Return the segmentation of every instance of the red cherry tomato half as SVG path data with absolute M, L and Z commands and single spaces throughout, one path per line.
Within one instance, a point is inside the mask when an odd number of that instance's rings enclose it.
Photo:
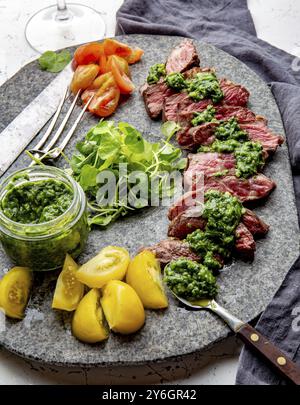
M 142 49 L 138 48 L 134 48 L 129 56 L 127 56 L 124 58 L 128 63 L 129 64 L 133 64 L 139 61 L 143 55 L 144 53 L 144 51 Z
M 110 55 L 107 60 L 106 69 L 107 72 L 112 71 L 112 66 L 111 64 L 113 59 L 115 62 L 124 73 L 129 77 L 130 77 L 130 73 L 129 66 L 126 60 L 123 58 L 116 55 Z
M 77 63 L 79 65 L 86 65 L 91 63 L 98 64 L 100 59 L 101 54 L 103 54 L 103 45 L 99 43 L 90 43 L 81 46 L 77 48 L 74 54 L 74 59 Z
M 117 55 L 121 57 L 125 57 L 130 55 L 132 51 L 132 50 L 129 46 L 118 41 L 113 39 L 108 38 L 104 40 L 103 44 L 104 52 L 107 55 Z
M 96 78 L 93 83 L 91 87 L 84 91 L 81 97 L 83 102 L 85 103 L 89 100 L 92 95 L 94 96 L 87 109 L 92 113 L 97 115 L 101 117 L 106 117 L 112 114 L 117 108 L 120 96 L 120 91 L 117 86 L 114 77 L 111 72 L 109 72 Z
M 135 88 L 132 82 L 128 76 L 126 74 L 120 67 L 117 62 L 113 59 L 112 58 L 111 65 L 111 70 L 117 84 L 122 94 L 130 94 Z

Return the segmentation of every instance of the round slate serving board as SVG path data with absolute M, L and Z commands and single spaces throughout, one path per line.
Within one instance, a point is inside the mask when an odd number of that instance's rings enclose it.
M 107 342 L 94 345 L 83 344 L 72 337 L 70 323 L 72 314 L 51 310 L 51 303 L 57 272 L 44 274 L 36 273 L 33 290 L 24 321 L 5 320 L 5 328 L 0 327 L 0 343 L 9 350 L 19 355 L 39 361 L 60 365 L 102 365 L 135 364 L 161 360 L 201 350 L 226 337 L 229 331 L 223 322 L 209 312 L 192 312 L 180 307 L 170 296 L 170 307 L 164 311 L 147 311 L 146 322 L 142 330 L 133 335 L 125 337 L 111 333 Z M 256 212 L 271 226 L 267 238 L 257 241 L 257 251 L 253 263 L 247 263 L 237 260 L 222 270 L 218 279 L 220 286 L 218 301 L 225 306 L 235 315 L 246 321 L 253 319 L 264 309 L 281 283 L 285 275 L 298 255 L 298 227 L 287 147 L 283 144 L 265 170 L 265 174 L 275 180 L 277 187 L 265 204 L 256 208 Z M 168 222 L 166 215 L 167 207 L 146 209 L 133 216 L 120 220 L 105 230 L 96 229 L 91 232 L 87 248 L 78 261 L 83 262 L 94 256 L 103 246 L 110 244 L 126 246 L 133 255 L 142 246 L 153 244 L 166 237 Z M 247 87 L 251 93 L 249 106 L 258 114 L 266 116 L 272 129 L 283 134 L 282 122 L 274 99 L 268 87 L 248 68 L 236 59 L 211 45 L 196 42 L 202 66 L 215 66 L 219 77 L 224 76 Z M 0 98 L 4 101 L 0 107 L 0 131 L 53 79 L 53 75 L 39 70 L 36 62 L 31 62 L 0 88 Z M 119 38 L 128 43 L 145 49 L 143 60 L 132 67 L 132 76 L 137 87 L 143 83 L 150 65 L 165 60 L 170 50 L 181 40 L 177 37 L 132 35 Z M 126 121 L 135 126 L 151 141 L 160 139 L 160 123 L 149 120 L 138 90 L 117 111 L 113 118 L 116 121 Z M 67 148 L 68 156 L 73 151 L 76 143 L 98 119 L 88 115 Z M 3 251 L 0 251 L 0 271 L 4 272 L 11 266 Z M 23 154 L 8 172 L 26 166 L 29 162 Z

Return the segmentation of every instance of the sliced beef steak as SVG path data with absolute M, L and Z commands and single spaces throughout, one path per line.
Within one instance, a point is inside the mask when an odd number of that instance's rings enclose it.
M 220 80 L 220 86 L 224 94 L 223 103 L 223 104 L 235 106 L 246 106 L 249 99 L 250 94 L 248 90 L 244 87 L 241 85 L 236 84 L 227 79 L 224 78 Z
M 184 183 L 186 187 L 191 187 L 195 182 L 195 177 L 199 175 L 199 173 L 203 173 L 206 179 L 221 173 L 228 175 L 235 175 L 235 158 L 233 154 L 229 153 L 207 152 L 208 153 L 201 152 L 194 154 L 188 154 L 188 165 L 186 170 L 184 174 Z
M 195 66 L 199 66 L 200 62 L 198 54 L 194 44 L 192 40 L 188 39 L 184 39 L 183 41 L 172 50 L 167 60 L 166 64 L 166 68 L 167 74 L 174 72 L 183 72 Z
M 188 128 L 186 127 L 179 131 L 176 136 L 178 144 L 184 149 L 191 150 L 195 150 L 201 145 L 210 145 L 215 139 L 214 135 L 215 129 L 219 124 L 210 122 L 209 123 L 205 123 L 198 126 Z
M 190 217 L 184 212 L 183 212 L 172 220 L 169 226 L 168 232 L 168 236 L 173 237 L 180 239 L 185 239 L 187 235 L 198 229 L 204 230 L 206 225 L 206 221 L 201 217 Z M 253 258 L 256 244 L 251 233 L 243 223 L 241 222 L 236 229 L 235 234 L 235 250 L 243 257 L 248 259 Z
M 181 122 L 184 120 L 180 120 L 178 116 L 178 112 L 179 112 L 181 107 L 180 106 L 190 102 L 190 98 L 186 92 L 181 92 L 183 93 L 174 93 L 164 99 L 163 112 L 162 117 L 164 122 L 165 121 L 172 121 Z
M 191 250 L 189 246 L 186 242 L 176 239 L 171 238 L 162 241 L 152 246 L 143 248 L 142 250 L 148 250 L 152 251 L 160 262 L 163 267 L 172 260 L 176 260 L 183 257 L 195 261 L 199 261 L 202 259 Z
M 247 211 L 243 214 L 242 219 L 243 224 L 244 224 L 254 237 L 260 237 L 266 235 L 269 229 L 269 225 L 267 224 L 252 211 L 248 209 L 245 210 Z
M 170 223 L 168 229 L 168 237 L 174 237 L 180 239 L 185 239 L 187 235 L 198 229 L 204 230 L 207 221 L 200 216 L 197 217 L 191 216 L 186 212 L 182 212 L 182 213 L 176 216 Z
M 254 112 L 253 112 L 249 109 L 245 107 L 230 105 L 223 105 L 219 106 L 215 106 L 216 111 L 215 118 L 218 120 L 227 120 L 230 118 L 234 117 L 240 123 L 248 122 L 252 122 L 256 120 L 256 116 Z
M 265 121 L 263 117 L 257 117 L 254 122 L 242 123 L 240 125 L 241 129 L 245 130 L 248 134 L 249 138 L 253 141 L 259 142 L 267 153 L 274 153 L 279 145 L 281 145 L 284 141 L 283 137 L 272 132 L 267 126 Z
M 235 157 L 231 154 L 220 154 L 216 152 L 208 153 L 188 154 L 188 166 L 184 175 L 184 184 L 186 188 L 191 188 L 196 189 L 199 185 L 199 177 L 202 173 L 204 176 L 204 190 L 215 189 L 223 192 L 227 191 L 236 196 L 239 200 L 243 202 L 261 199 L 267 197 L 276 186 L 274 182 L 262 174 L 258 174 L 247 179 L 237 178 L 235 175 Z
M 183 194 L 181 198 L 180 198 L 169 208 L 168 215 L 168 219 L 171 221 L 181 214 L 185 212 L 187 216 L 200 217 L 202 212 L 203 207 L 204 195 L 204 190 L 199 188 L 196 190 L 191 190 Z
M 149 116 L 153 119 L 156 119 L 160 117 L 163 109 L 165 98 L 175 93 L 174 91 L 167 86 L 164 82 L 159 82 L 152 85 L 148 85 L 142 90 L 142 94 L 144 99 L 145 106 Z
M 246 202 L 258 200 L 266 198 L 277 185 L 270 179 L 262 174 L 257 175 L 246 179 L 241 179 L 234 176 L 227 175 L 222 177 L 216 178 L 211 177 L 205 181 L 205 185 L 204 190 L 217 190 L 223 192 L 228 192 L 235 196 L 242 202 Z
M 249 260 L 253 260 L 256 247 L 256 244 L 251 233 L 243 223 L 240 223 L 236 229 L 235 234 L 235 251 L 241 256 L 245 259 Z

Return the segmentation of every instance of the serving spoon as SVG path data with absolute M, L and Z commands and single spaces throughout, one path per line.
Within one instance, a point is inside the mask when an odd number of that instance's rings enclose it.
M 223 319 L 232 331 L 247 345 L 252 348 L 270 362 L 280 373 L 282 375 L 294 383 L 300 386 L 300 367 L 286 356 L 284 353 L 253 327 L 239 319 L 230 313 L 213 299 L 205 299 L 196 301 L 192 301 L 179 297 L 170 289 L 173 295 L 185 306 L 194 310 L 209 310 L 213 312 Z

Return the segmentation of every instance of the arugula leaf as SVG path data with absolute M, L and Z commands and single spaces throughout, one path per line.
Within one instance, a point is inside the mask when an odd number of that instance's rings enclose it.
M 88 164 L 87 164 L 82 167 L 80 175 L 80 184 L 82 187 L 84 191 L 86 191 L 90 188 L 96 186 L 97 182 L 98 169 Z
M 124 141 L 130 152 L 139 154 L 143 152 L 144 152 L 144 140 L 140 132 L 130 125 L 128 123 L 120 122 L 118 126 L 119 128 L 125 136 L 125 140 Z
M 178 124 L 174 121 L 167 121 L 162 125 L 161 130 L 162 134 L 166 137 L 168 142 L 171 138 L 172 138 L 175 133 L 181 129 L 180 125 Z
M 100 145 L 98 149 L 98 153 L 101 159 L 105 160 L 110 158 L 115 155 L 118 151 L 120 147 L 120 144 L 117 139 L 112 136 L 112 134 L 108 133 L 103 133 L 100 139 Z
M 47 51 L 42 54 L 38 60 L 40 68 L 49 72 L 56 73 L 57 73 L 63 70 L 67 64 L 71 61 L 72 57 L 69 51 L 65 50 L 64 50 L 59 53 L 56 53 L 52 51 Z

